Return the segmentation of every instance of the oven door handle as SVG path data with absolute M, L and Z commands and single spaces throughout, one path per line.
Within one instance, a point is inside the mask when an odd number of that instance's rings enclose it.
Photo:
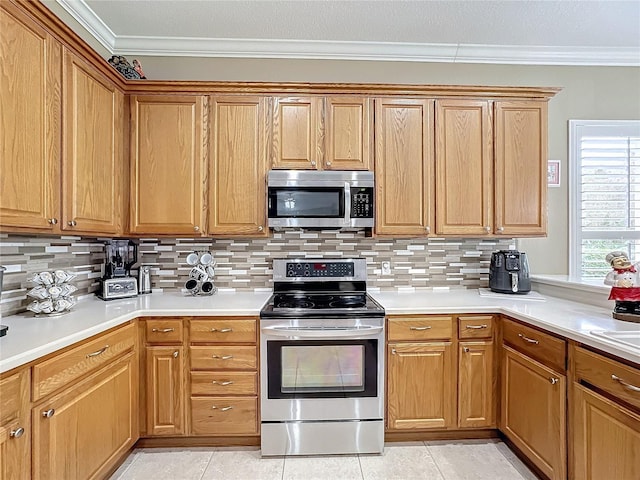
M 383 326 L 375 326 L 356 328 L 346 328 L 342 329 L 338 328 L 328 329 L 325 328 L 311 329 L 306 328 L 300 329 L 289 327 L 275 327 L 264 327 L 261 329 L 262 333 L 268 336 L 279 337 L 305 337 L 338 339 L 378 335 L 383 332 Z

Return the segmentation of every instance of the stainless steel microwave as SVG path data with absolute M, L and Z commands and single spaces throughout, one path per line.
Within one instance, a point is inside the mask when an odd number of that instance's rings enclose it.
M 363 228 L 374 227 L 374 173 L 367 171 L 317 171 L 295 170 L 270 170 L 267 178 L 268 202 L 268 225 L 272 228 L 298 227 L 307 228 Z

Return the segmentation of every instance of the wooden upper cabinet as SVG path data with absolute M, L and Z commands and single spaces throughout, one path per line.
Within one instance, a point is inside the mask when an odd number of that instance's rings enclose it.
M 271 142 L 272 168 L 289 169 L 317 169 L 323 156 L 322 147 L 323 134 L 322 117 L 322 99 L 313 97 L 277 97 L 272 99 L 272 134 Z
M 64 105 L 63 128 L 64 135 L 63 182 L 63 202 L 62 229 L 83 232 L 117 234 L 122 231 L 124 153 L 123 148 L 124 122 L 124 95 L 109 81 L 88 64 L 72 53 L 66 51 L 63 74 L 64 82 L 63 101 Z
M 490 102 L 481 100 L 437 100 L 435 117 L 436 129 L 435 165 L 436 177 L 436 235 L 485 235 L 493 232 L 493 185 L 492 128 Z
M 375 137 L 376 225 L 376 233 L 383 235 L 426 235 L 430 233 L 433 223 L 434 188 L 433 165 L 433 100 L 383 98 L 375 100 Z
M 213 235 L 256 236 L 265 236 L 269 233 L 266 224 L 266 194 L 265 189 L 267 165 L 265 140 L 266 120 L 266 99 L 262 97 L 214 97 L 211 103 L 212 114 L 211 145 L 209 223 L 208 232 Z
M 207 138 L 205 115 L 206 97 L 202 96 L 132 96 L 130 101 L 131 117 L 131 171 L 130 232 L 136 234 L 202 235 L 203 230 L 203 216 L 204 175 L 207 149 L 204 144 Z
M 326 149 L 323 166 L 324 169 L 341 170 L 370 170 L 374 167 L 372 157 L 373 151 L 373 100 L 368 98 L 342 97 L 327 97 L 325 101 Z
M 547 228 L 547 101 L 496 101 L 495 106 L 495 233 L 511 236 L 526 236 L 545 235 Z
M 0 224 L 3 228 L 22 227 L 50 233 L 59 232 L 60 184 L 61 88 L 62 47 L 46 31 L 35 24 L 9 2 L 0 2 L 0 96 L 2 103 L 0 110 L 0 212 Z

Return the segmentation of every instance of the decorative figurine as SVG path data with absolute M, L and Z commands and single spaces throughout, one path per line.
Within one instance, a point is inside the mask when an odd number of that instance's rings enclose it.
M 621 251 L 615 251 L 608 254 L 605 258 L 607 262 L 611 265 L 612 271 L 607 274 L 604 280 L 604 284 L 613 286 L 608 300 L 615 300 L 615 307 L 612 315 L 615 319 L 640 322 L 640 276 L 638 270 L 640 267 L 640 262 L 632 265 L 626 253 Z
M 108 63 L 114 67 L 125 79 L 134 80 L 141 79 L 141 75 L 132 67 L 124 56 L 115 56 L 115 55 L 109 58 Z
M 133 67 L 135 71 L 139 74 L 141 80 L 142 79 L 146 79 L 146 77 L 142 69 L 140 62 L 136 59 L 134 59 L 132 63 L 133 63 Z

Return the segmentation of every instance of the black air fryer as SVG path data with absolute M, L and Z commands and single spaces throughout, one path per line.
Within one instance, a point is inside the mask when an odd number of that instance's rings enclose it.
M 528 261 L 525 253 L 514 250 L 502 250 L 492 253 L 490 265 L 489 278 L 489 286 L 492 291 L 500 293 L 513 294 L 526 294 L 531 290 L 531 286 Z

